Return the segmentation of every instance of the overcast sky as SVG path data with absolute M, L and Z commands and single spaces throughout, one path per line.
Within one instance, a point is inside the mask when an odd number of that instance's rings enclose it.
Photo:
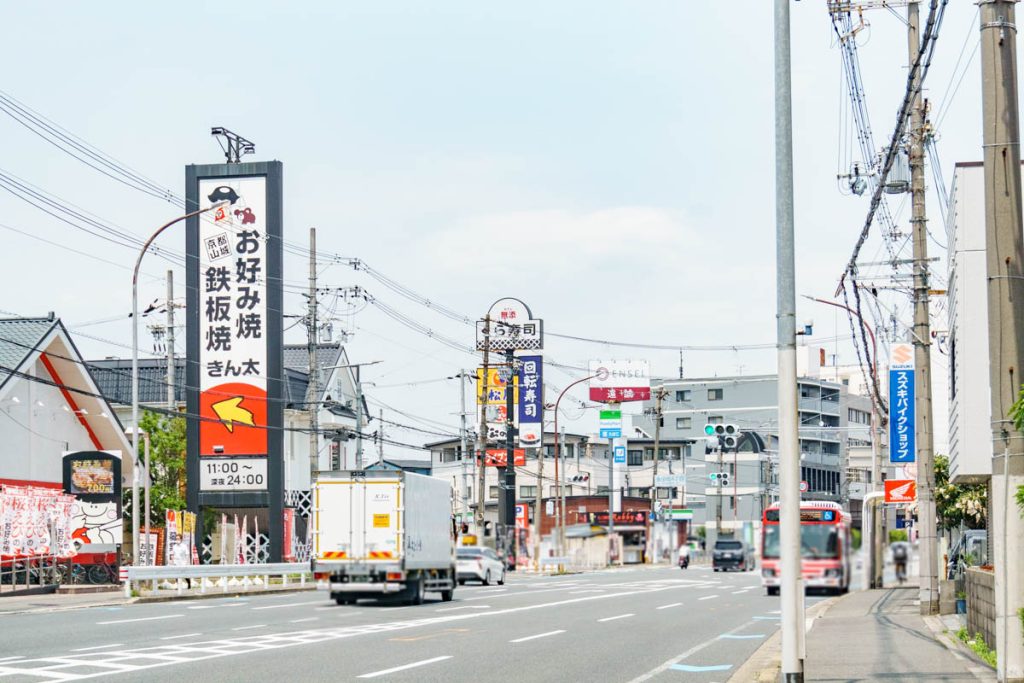
M 223 125 L 256 142 L 256 159 L 284 161 L 286 240 L 301 244 L 316 225 L 321 252 L 357 258 L 429 299 L 476 318 L 503 295 L 521 297 L 552 333 L 669 345 L 737 345 L 775 342 L 772 18 L 770 1 L 544 2 L 74 3 L 17 3 L 6 8 L 0 57 L 8 67 L 0 90 L 160 185 L 184 195 L 184 165 L 223 159 L 208 128 Z M 798 292 L 830 299 L 867 211 L 867 198 L 840 193 L 836 178 L 841 151 L 849 144 L 848 101 L 840 86 L 841 61 L 824 1 L 792 3 Z M 130 268 L 136 253 L 65 224 L 7 192 L 0 192 L 2 311 L 31 316 L 54 311 L 67 323 L 86 357 L 129 355 Z M 458 424 L 458 381 L 395 385 L 447 377 L 477 361 L 393 321 L 376 308 L 324 297 L 321 303 L 337 312 L 336 333 L 345 328 L 352 362 L 384 360 L 365 372 L 372 407 L 382 402 L 414 417 L 386 411 L 384 418 L 450 434 Z M 7 116 L 0 116 L 0 169 L 139 237 L 179 213 L 172 203 L 137 192 L 74 160 Z M 956 161 L 981 159 L 980 54 L 957 84 L 953 69 L 972 55 L 978 39 L 976 6 L 957 0 L 949 6 L 926 89 L 938 121 L 941 170 L 948 183 Z M 866 93 L 877 145 L 889 139 L 906 79 L 907 50 L 903 15 L 877 10 L 857 38 Z M 324 262 L 321 286 L 359 285 L 383 302 L 444 336 L 472 344 L 472 329 L 403 298 L 364 273 Z M 774 373 L 776 353 L 770 350 L 684 353 L 686 376 Z M 658 375 L 676 376 L 679 354 L 548 339 L 547 356 L 581 367 L 592 357 L 647 357 Z M 846 317 L 818 304 L 799 301 L 799 321 L 814 319 L 815 334 L 842 364 L 856 362 L 848 337 Z M 286 314 L 301 314 L 307 266 L 299 256 L 286 257 Z M 147 255 L 141 300 L 162 299 L 167 261 Z M 561 418 L 570 430 L 591 430 L 595 412 L 569 406 Z M 928 196 L 932 232 L 946 242 L 934 191 Z M 548 368 L 548 401 L 573 378 Z M 440 437 L 394 428 L 390 437 L 414 444 Z M 160 238 L 167 249 L 184 251 L 184 229 Z M 892 206 L 905 230 L 909 211 L 899 196 Z M 871 261 L 884 253 L 875 237 L 863 253 Z M 177 270 L 177 296 L 184 301 L 184 272 Z M 305 341 L 299 326 L 288 340 Z

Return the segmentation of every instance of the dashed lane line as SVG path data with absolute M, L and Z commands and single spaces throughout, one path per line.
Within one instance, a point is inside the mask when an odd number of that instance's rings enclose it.
M 203 634 L 200 632 L 191 633 L 169 636 L 160 638 L 160 640 L 173 640 L 186 638 L 198 636 Z
M 674 607 L 680 606 L 684 603 L 678 602 L 674 603 L 672 603 L 665 605 L 660 606 L 655 609 L 659 610 L 668 609 Z
M 713 595 L 704 596 L 700 598 L 697 599 L 700 601 L 708 600 L 717 598 L 719 597 L 718 593 Z
M 616 620 L 631 617 L 636 615 L 633 613 L 626 613 L 628 614 L 623 614 L 604 618 L 596 620 L 599 622 L 607 622 Z
M 116 620 L 112 620 L 96 622 L 97 625 L 110 625 L 160 620 L 184 617 L 186 615 L 180 614 L 171 614 L 158 616 L 137 618 Z
M 432 658 L 375 672 L 364 674 L 357 677 L 359 678 L 372 678 L 410 669 L 450 659 L 451 655 L 445 655 Z
M 508 641 L 511 643 L 519 643 L 560 634 L 565 632 L 565 630 L 556 630 L 547 632 L 519 638 Z
M 121 643 L 110 643 L 112 644 L 101 645 L 81 648 L 77 648 L 70 650 L 73 652 L 82 652 L 106 649 L 117 647 L 121 647 L 125 644 Z

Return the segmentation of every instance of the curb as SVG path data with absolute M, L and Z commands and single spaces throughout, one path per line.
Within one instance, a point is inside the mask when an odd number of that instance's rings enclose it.
M 85 609 L 107 607 L 119 607 L 132 604 L 139 599 L 136 598 L 115 602 L 105 602 L 85 603 L 73 605 L 45 607 L 39 607 L 17 610 L 4 611 L 0 612 L 0 619 L 7 616 L 30 614 L 38 614 L 71 611 Z
M 728 683 L 773 683 L 779 679 L 781 664 L 781 627 L 763 645 L 758 648 L 734 674 L 728 679 Z M 820 618 L 834 605 L 847 596 L 835 596 L 814 605 L 805 612 L 805 618 L 816 619 Z
M 996 681 L 996 672 L 964 643 L 957 638 L 954 632 L 948 630 L 940 617 L 929 615 L 923 617 L 924 622 L 932 632 L 934 639 L 944 646 L 959 658 L 968 660 L 976 666 L 970 667 L 971 673 L 980 681 Z
M 250 595 L 258 595 L 314 591 L 318 587 L 312 581 L 303 586 L 298 585 L 285 587 L 246 591 L 231 590 L 224 592 L 217 590 L 211 590 L 205 593 L 191 593 L 179 595 L 175 594 L 171 595 L 141 596 L 132 599 L 132 602 L 138 604 L 211 599 L 238 598 Z

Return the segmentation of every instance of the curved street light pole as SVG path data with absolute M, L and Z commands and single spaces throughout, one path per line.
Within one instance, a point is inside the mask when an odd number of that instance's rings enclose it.
M 558 412 L 560 402 L 569 389 L 579 384 L 594 378 L 597 375 L 591 375 L 575 381 L 566 386 L 559 395 L 555 403 L 554 414 L 555 475 L 556 489 L 560 503 L 556 518 L 558 522 L 558 535 L 559 557 L 564 556 L 565 546 L 565 499 L 560 477 L 560 446 L 558 426 Z
M 137 563 L 139 550 L 139 482 L 138 439 L 140 431 L 139 414 L 138 330 L 138 275 L 143 257 L 157 237 L 168 228 L 181 221 L 227 205 L 228 201 L 220 201 L 208 207 L 184 214 L 162 225 L 147 239 L 137 257 L 132 276 L 132 370 L 131 379 L 132 401 L 132 444 L 133 450 L 132 461 L 133 465 L 132 486 L 132 556 L 133 564 Z

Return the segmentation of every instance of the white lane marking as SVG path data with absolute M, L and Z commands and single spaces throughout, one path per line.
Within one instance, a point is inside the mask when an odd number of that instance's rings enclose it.
M 490 609 L 490 605 L 468 605 L 466 606 L 453 607 L 436 609 L 435 612 L 445 612 L 461 610 L 470 609 Z
M 742 594 L 752 589 L 749 588 L 744 588 L 746 589 L 736 590 L 738 591 L 734 591 L 731 593 L 735 595 L 738 594 Z
M 266 627 L 266 624 L 258 624 L 256 625 L 252 625 L 240 627 L 232 628 L 231 631 L 238 631 L 247 630 Z
M 305 618 L 292 620 L 291 619 L 289 623 L 300 623 L 319 620 L 318 619 L 317 617 L 308 617 L 310 618 Z
M 569 594 L 577 594 L 598 593 L 602 593 L 606 591 L 602 589 L 587 589 L 585 590 L 581 590 L 569 591 Z
M 159 638 L 162 640 L 173 640 L 191 637 L 202 635 L 202 632 L 193 632 L 195 633 L 190 633 L 172 636 L 165 637 Z
M 193 610 L 197 610 L 212 609 L 218 607 L 218 605 L 203 605 L 199 606 L 189 606 L 185 609 Z
M 116 647 L 121 647 L 125 644 L 121 643 L 113 643 L 111 644 L 94 646 L 90 647 L 72 649 L 71 652 L 83 652 L 95 650 L 106 649 Z
M 259 610 L 275 609 L 293 607 L 315 604 L 321 604 L 323 600 L 318 600 L 314 601 L 310 601 L 297 603 L 291 603 L 285 604 L 254 607 L 250 608 L 254 611 Z
M 109 625 L 116 624 L 140 622 L 184 617 L 186 615 L 180 614 L 173 614 L 169 615 L 163 615 L 159 616 L 138 618 L 117 620 L 113 620 L 97 622 L 97 625 Z
M 599 622 L 605 622 L 631 617 L 635 615 L 634 613 L 628 613 L 624 614 L 604 618 L 596 620 Z
M 678 602 L 674 603 L 673 603 L 657 607 L 656 610 L 661 610 L 679 606 L 680 606 L 684 603 Z
M 509 641 L 511 643 L 518 643 L 550 636 L 560 634 L 565 632 L 565 630 L 557 630 L 514 639 Z
M 716 598 L 720 597 L 716 594 L 714 595 L 705 596 L 697 599 L 700 601 L 707 600 Z
M 433 658 L 395 667 L 388 669 L 361 675 L 357 678 L 372 678 L 409 669 L 445 660 L 452 657 L 447 655 Z
M 8 662 L 14 660 L 22 659 L 25 657 L 23 656 L 10 656 L 6 657 L 0 658 L 0 662 Z

